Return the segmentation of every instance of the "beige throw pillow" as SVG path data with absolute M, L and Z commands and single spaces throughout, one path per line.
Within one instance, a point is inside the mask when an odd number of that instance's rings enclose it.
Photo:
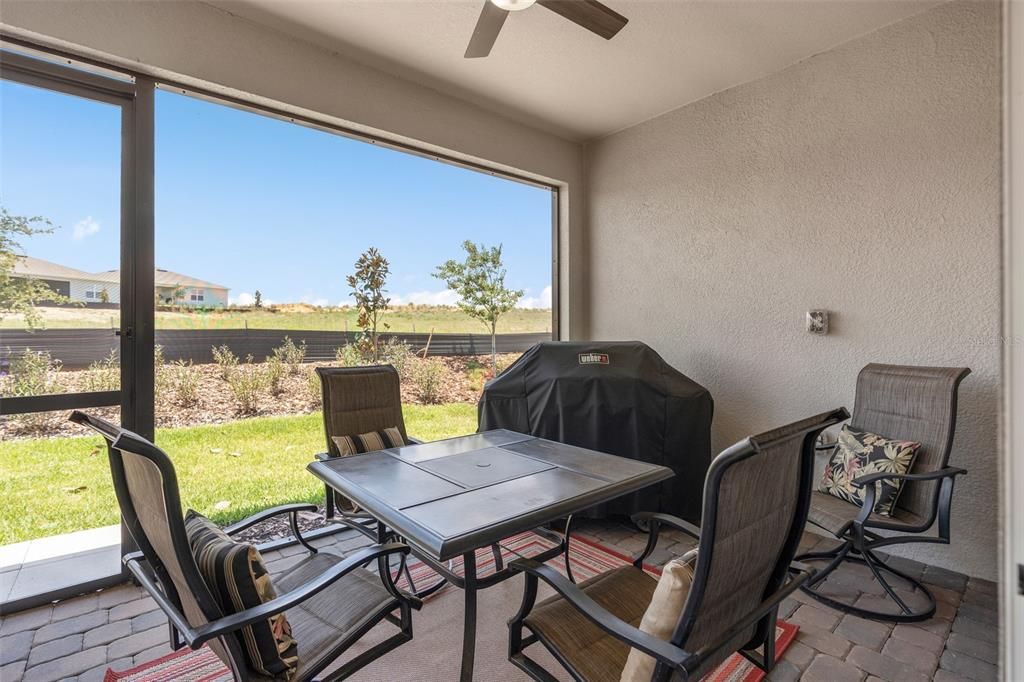
M 662 640 L 669 641 L 676 626 L 688 595 L 693 574 L 691 561 L 696 557 L 694 552 L 683 557 L 675 559 L 665 565 L 649 605 L 641 621 L 639 629 Z M 656 659 L 634 648 L 630 650 L 626 663 L 620 678 L 620 682 L 649 682 L 656 666 Z

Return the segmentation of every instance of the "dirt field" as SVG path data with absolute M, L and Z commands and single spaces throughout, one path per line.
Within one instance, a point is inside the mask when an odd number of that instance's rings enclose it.
M 291 304 L 257 309 L 240 308 L 214 311 L 157 310 L 155 326 L 159 329 L 240 329 L 337 330 L 357 331 L 355 310 L 351 307 L 321 308 L 303 304 Z M 393 332 L 475 333 L 484 334 L 488 331 L 482 323 L 467 316 L 456 308 L 444 306 L 409 305 L 395 307 L 387 312 L 384 319 Z M 119 326 L 119 310 L 41 307 L 45 328 L 110 328 Z M 498 333 L 546 332 L 551 330 L 552 313 L 550 309 L 514 309 L 499 319 Z M 20 315 L 9 314 L 0 319 L 0 329 L 24 329 L 24 321 Z

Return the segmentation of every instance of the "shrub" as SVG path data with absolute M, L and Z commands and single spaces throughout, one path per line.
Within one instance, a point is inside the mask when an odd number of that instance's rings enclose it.
M 38 351 L 27 350 L 12 358 L 9 376 L 0 381 L 0 395 L 7 397 L 22 397 L 60 393 L 65 391 L 60 384 L 58 375 L 63 364 L 58 360 L 54 360 L 48 351 Z M 39 412 L 18 415 L 14 420 L 16 432 L 44 434 L 48 429 L 55 413 Z
M 345 367 L 359 366 L 365 364 L 360 349 L 355 344 L 346 344 L 336 349 L 335 359 L 338 364 Z
M 193 365 L 192 361 L 179 360 L 165 366 L 165 371 L 167 375 L 168 385 L 173 401 L 180 406 L 187 407 L 193 406 L 199 402 L 199 390 L 200 376 L 198 371 Z
M 83 391 L 93 392 L 117 390 L 120 386 L 120 370 L 117 352 L 113 349 L 108 356 L 102 360 L 90 364 L 84 375 Z
M 466 373 L 468 382 L 471 389 L 476 392 L 482 391 L 486 383 L 493 376 L 490 368 L 478 366 L 469 368 Z
M 173 380 L 172 376 L 173 372 L 169 367 L 164 356 L 162 346 L 154 345 L 154 354 L 155 389 L 158 405 L 161 398 L 167 396 L 171 391 Z
M 58 376 L 62 366 L 61 361 L 53 359 L 49 351 L 38 351 L 26 350 L 12 359 L 9 379 L 5 383 L 3 394 L 7 397 L 23 397 L 59 393 L 63 392 Z
M 400 375 L 405 377 L 411 360 L 415 359 L 415 355 L 409 345 L 394 337 L 390 337 L 380 348 L 380 363 L 393 365 Z
M 279 395 L 282 391 L 281 383 L 287 371 L 286 365 L 275 355 L 267 358 L 264 364 L 264 371 L 267 387 L 272 395 Z
M 497 360 L 497 367 L 499 376 L 503 372 L 516 361 L 518 360 L 522 353 L 508 353 L 499 356 Z
M 253 365 L 251 354 L 244 365 L 239 365 L 228 379 L 230 392 L 238 413 L 245 415 L 257 413 L 259 400 L 266 387 L 266 374 L 258 367 Z
M 230 374 L 238 366 L 238 359 L 228 346 L 225 344 L 218 347 L 212 347 L 212 354 L 215 362 L 219 367 L 222 379 L 228 380 Z
M 322 406 L 322 384 L 319 376 L 316 372 L 314 368 L 310 368 L 307 372 L 305 387 L 306 385 L 307 396 L 308 400 L 312 407 L 316 408 Z
M 416 358 L 411 366 L 410 377 L 421 402 L 427 404 L 435 404 L 441 402 L 443 387 L 449 370 L 442 361 L 432 358 L 420 359 Z
M 286 335 L 283 344 L 273 350 L 273 357 L 277 359 L 288 367 L 291 374 L 296 375 L 300 373 L 302 364 L 305 359 L 307 348 L 306 342 L 302 341 L 298 346 Z

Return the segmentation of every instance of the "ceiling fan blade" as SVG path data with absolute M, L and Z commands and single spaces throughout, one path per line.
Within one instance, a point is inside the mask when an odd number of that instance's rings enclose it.
M 484 0 L 484 5 L 464 56 L 466 58 L 476 58 L 488 56 L 495 42 L 509 12 L 496 6 L 489 0 Z
M 611 39 L 627 24 L 628 19 L 596 0 L 537 0 L 539 4 L 567 19 L 597 34 L 606 39 Z

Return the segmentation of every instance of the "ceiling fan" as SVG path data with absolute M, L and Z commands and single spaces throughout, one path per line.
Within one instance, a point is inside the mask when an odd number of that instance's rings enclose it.
M 596 0 L 485 0 L 483 8 L 464 56 L 468 58 L 486 57 L 490 52 L 509 13 L 527 9 L 536 3 L 606 39 L 612 39 L 625 25 L 629 20 Z

